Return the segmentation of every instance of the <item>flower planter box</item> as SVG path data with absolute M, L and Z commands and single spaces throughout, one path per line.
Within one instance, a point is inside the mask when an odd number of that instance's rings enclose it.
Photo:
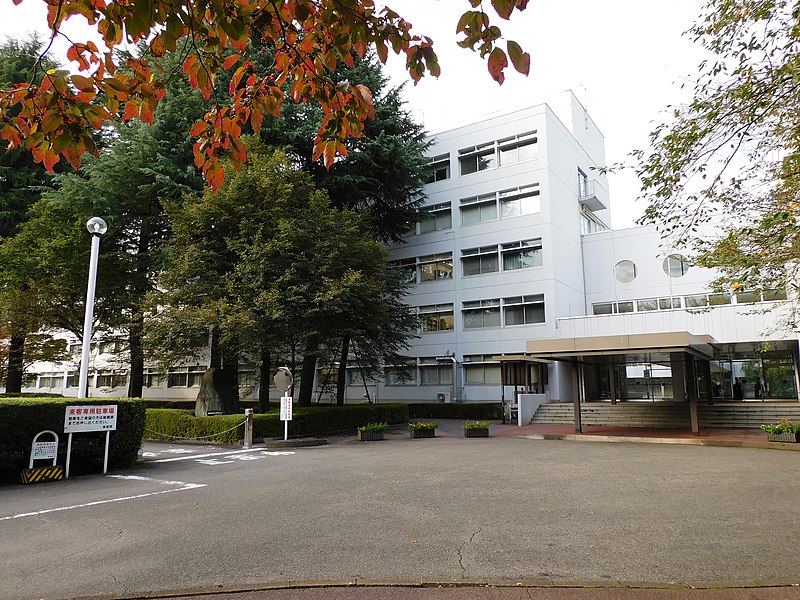
M 489 437 L 489 428 L 474 428 L 470 429 L 464 428 L 464 436 L 468 438 L 485 438 Z
M 410 436 L 412 439 L 425 438 L 435 438 L 436 429 L 418 429 L 410 431 Z
M 783 442 L 798 443 L 798 433 L 791 432 L 787 432 L 773 433 L 767 432 L 768 441 Z
M 380 441 L 384 440 L 384 431 L 358 431 L 359 441 Z

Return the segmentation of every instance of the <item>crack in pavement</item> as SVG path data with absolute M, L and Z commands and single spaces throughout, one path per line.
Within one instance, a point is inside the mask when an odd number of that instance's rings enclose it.
M 466 546 L 472 543 L 476 535 L 482 532 L 483 526 L 481 526 L 474 532 L 473 532 L 469 539 L 460 545 L 458 549 L 458 557 L 459 565 L 462 571 L 462 575 L 466 575 L 467 570 L 464 566 L 463 561 L 464 560 L 463 551 Z
M 96 519 L 97 523 L 98 523 L 116 535 L 115 543 L 121 539 L 123 533 L 122 529 L 117 528 L 113 527 L 100 519 Z

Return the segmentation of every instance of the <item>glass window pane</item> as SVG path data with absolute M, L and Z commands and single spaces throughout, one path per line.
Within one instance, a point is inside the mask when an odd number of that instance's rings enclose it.
M 617 313 L 630 313 L 634 311 L 633 302 L 619 302 L 617 305 Z
M 516 306 L 505 306 L 505 325 L 515 325 L 524 324 L 524 311 L 523 306 L 520 305 Z
M 637 277 L 636 264 L 629 260 L 621 260 L 615 266 L 615 276 L 617 280 L 622 283 L 630 283 Z
M 612 303 L 602 303 L 598 304 L 593 304 L 593 314 L 596 315 L 612 314 L 613 310 L 613 306 Z
M 658 310 L 658 305 L 655 299 L 649 300 L 641 300 L 637 301 L 637 311 L 651 311 Z
M 476 205 L 471 205 L 473 206 L 462 207 L 461 210 L 462 225 L 467 226 L 476 224 L 480 222 L 480 208 Z
M 477 155 L 471 155 L 469 156 L 459 157 L 460 173 L 461 175 L 465 175 L 477 172 L 478 168 L 478 159 Z
M 462 263 L 463 275 L 466 276 L 477 275 L 481 273 L 481 269 L 480 266 L 481 260 L 479 256 L 472 256 L 474 257 L 463 258 Z

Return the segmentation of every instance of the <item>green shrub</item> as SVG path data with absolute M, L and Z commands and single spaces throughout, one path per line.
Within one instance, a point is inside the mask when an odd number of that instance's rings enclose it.
M 61 398 L 65 397 L 62 394 L 46 393 L 13 392 L 8 392 L 4 393 L 0 393 L 0 398 Z
M 434 430 L 439 427 L 439 423 L 434 421 L 428 422 L 412 422 L 408 423 L 408 427 L 410 431 L 425 430 Z
M 302 437 L 338 433 L 351 433 L 370 422 L 401 423 L 408 421 L 408 410 L 406 404 L 354 404 L 341 406 L 326 406 L 296 407 L 293 412 L 293 419 L 289 424 L 290 437 Z M 203 438 L 209 442 L 226 443 L 236 443 L 244 438 L 244 427 L 235 427 L 244 421 L 244 415 L 230 415 L 196 418 L 190 410 L 172 409 L 148 409 L 145 435 L 146 439 L 163 440 Z M 284 424 L 279 418 L 279 410 L 266 413 L 254 413 L 254 438 L 274 438 L 283 436 Z
M 473 421 L 469 420 L 464 422 L 464 429 L 468 429 L 472 430 L 477 429 L 489 429 L 490 425 L 489 421 Z
M 358 431 L 363 432 L 385 432 L 389 427 L 388 423 L 384 422 L 379 422 L 375 423 L 367 423 L 366 425 L 358 427 Z
M 143 436 L 145 424 L 145 405 L 142 399 L 114 398 L 95 398 L 83 399 L 56 397 L 32 398 L 0 398 L 0 480 L 18 480 L 20 470 L 28 468 L 32 442 L 35 435 L 44 430 L 54 431 L 59 437 L 58 465 L 66 465 L 67 435 L 63 433 L 65 410 L 68 405 L 107 405 L 114 404 L 118 405 L 117 430 L 110 433 L 109 454 L 109 468 L 129 467 L 135 463 Z M 71 457 L 71 474 L 101 470 L 104 452 L 105 432 L 73 434 Z M 40 441 L 51 441 L 51 436 L 42 437 Z M 45 461 L 37 461 L 36 465 L 43 466 Z
M 482 420 L 496 420 L 502 418 L 502 403 L 409 403 L 409 417 L 413 419 L 459 419 Z

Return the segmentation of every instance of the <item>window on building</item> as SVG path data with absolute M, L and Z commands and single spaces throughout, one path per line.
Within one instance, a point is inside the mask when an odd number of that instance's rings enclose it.
M 679 254 L 673 254 L 664 259 L 662 266 L 665 273 L 672 278 L 678 278 L 685 275 L 689 268 L 689 263 L 687 258 Z
M 538 157 L 538 150 L 536 132 L 529 132 L 520 135 L 498 141 L 499 159 L 499 166 L 505 166 L 528 160 L 534 159 Z
M 421 233 L 450 229 L 452 226 L 451 203 L 447 202 L 427 207 L 421 210 L 419 229 Z
M 78 371 L 72 371 L 68 373 L 66 381 L 66 387 L 78 387 L 79 383 L 79 379 L 80 375 Z
M 426 178 L 426 183 L 432 183 L 448 179 L 450 178 L 450 165 L 449 154 L 442 154 L 430 158 L 428 164 L 428 174 Z
M 501 219 L 537 213 L 540 212 L 540 203 L 538 183 L 532 185 L 513 188 L 499 192 Z
M 587 198 L 589 195 L 589 188 L 590 190 L 589 181 L 587 175 L 578 167 L 578 180 L 579 198 Z
M 145 370 L 143 378 L 143 386 L 149 388 L 164 387 L 167 378 L 165 373 L 153 370 Z
M 419 358 L 420 383 L 423 385 L 451 385 L 453 380 L 453 366 L 451 362 L 441 363 L 434 357 Z
M 476 275 L 497 272 L 499 268 L 497 245 L 462 250 L 462 272 L 464 276 Z
M 420 281 L 425 282 L 452 279 L 453 275 L 452 252 L 447 253 L 431 255 L 420 257 L 419 261 Z
M 123 342 L 117 339 L 112 339 L 110 340 L 104 340 L 99 343 L 98 350 L 99 354 L 117 354 L 122 350 Z
M 504 271 L 523 269 L 542 266 L 542 246 L 541 239 L 534 239 L 522 241 L 502 244 L 503 268 Z
M 39 375 L 37 381 L 37 388 L 61 388 L 64 382 L 64 378 L 63 373 L 44 373 Z
M 776 290 L 764 290 L 762 294 L 763 298 L 763 301 L 773 301 L 786 300 L 787 298 L 785 289 L 778 289 Z
M 658 301 L 660 310 L 666 310 L 680 308 L 682 306 L 680 297 L 675 297 L 671 298 L 660 298 Z
M 503 300 L 504 316 L 505 325 L 515 325 L 545 323 L 545 315 L 544 294 L 506 298 Z
M 411 258 L 401 259 L 391 262 L 391 266 L 401 271 L 402 273 L 402 281 L 407 284 L 417 283 L 417 265 L 416 258 Z
M 629 313 L 634 312 L 634 301 L 622 301 L 624 302 L 602 303 L 593 304 L 593 315 L 600 315 L 622 313 Z
M 453 304 L 440 304 L 438 305 L 420 306 L 418 312 L 421 324 L 421 329 L 422 333 L 428 333 L 446 331 L 452 331 L 454 328 Z
M 654 311 L 658 310 L 658 301 L 655 299 L 648 299 L 644 300 L 637 300 L 636 303 L 637 311 L 643 312 L 648 311 Z
M 167 375 L 167 387 L 199 387 L 206 368 L 202 366 L 192 366 L 179 368 L 169 369 Z
M 124 387 L 127 382 L 127 374 L 123 372 L 117 372 L 105 370 L 100 370 L 97 374 L 95 385 L 96 388 L 105 387 L 113 388 Z
M 461 220 L 462 226 L 467 226 L 489 221 L 493 221 L 497 219 L 497 201 L 495 193 L 492 193 L 460 200 Z
M 407 364 L 389 366 L 384 368 L 384 372 L 386 385 L 416 385 L 416 368 L 414 364 L 406 363 Z
M 761 299 L 761 295 L 759 291 L 737 291 L 736 296 L 736 301 L 738 304 L 759 302 Z
M 463 360 L 463 364 L 465 383 L 471 385 L 499 385 L 501 382 L 501 373 L 500 364 L 492 361 L 490 356 L 478 355 L 466 355 Z
M 614 268 L 615 276 L 616 280 L 621 283 L 630 283 L 635 280 L 637 273 L 637 269 L 635 263 L 629 260 L 622 260 L 617 263 Z
M 459 150 L 459 160 L 460 174 L 465 175 L 494 168 L 496 167 L 495 142 L 491 142 Z
M 462 306 L 462 312 L 465 329 L 473 329 L 495 327 L 501 327 L 500 303 L 500 299 L 490 299 L 488 300 L 483 300 L 464 302 Z

